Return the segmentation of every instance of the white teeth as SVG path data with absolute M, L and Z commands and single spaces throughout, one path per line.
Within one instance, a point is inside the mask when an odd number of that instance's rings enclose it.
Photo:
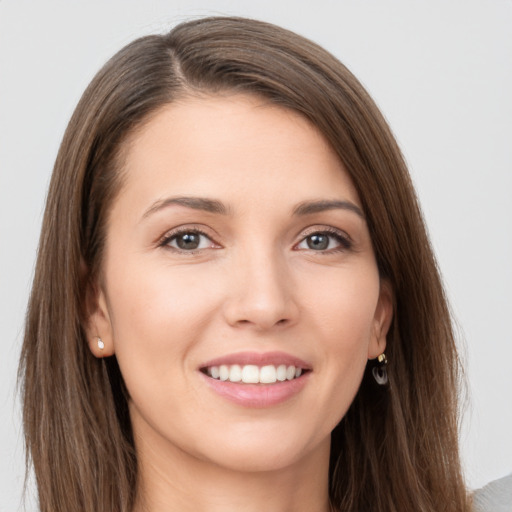
M 287 369 L 286 365 L 281 365 L 277 367 L 277 380 L 280 381 L 285 381 L 286 379 L 286 375 Z
M 226 365 L 221 365 L 219 369 L 219 376 L 221 381 L 224 381 L 228 380 L 229 376 L 229 367 Z
M 217 380 L 235 382 L 233 383 L 241 382 L 249 384 L 270 384 L 278 382 L 283 382 L 287 380 L 292 380 L 302 375 L 302 368 L 291 365 L 287 366 L 283 364 L 278 366 L 270 365 L 259 367 L 256 365 L 245 365 L 243 366 L 235 364 L 236 365 L 229 365 L 211 366 L 206 369 L 206 373 L 211 377 Z
M 260 369 L 260 374 L 259 381 L 262 383 L 275 383 L 277 379 L 276 374 L 276 370 L 275 366 L 272 365 L 268 365 L 263 367 Z
M 259 369 L 257 366 L 253 365 L 245 365 L 242 370 L 242 382 L 247 383 L 259 383 Z
M 242 368 L 238 365 L 232 365 L 229 370 L 229 378 L 230 382 L 240 382 L 242 379 Z

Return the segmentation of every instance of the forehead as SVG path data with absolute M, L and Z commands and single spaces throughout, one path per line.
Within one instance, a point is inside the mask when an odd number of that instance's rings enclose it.
M 331 147 L 316 127 L 298 113 L 272 104 L 258 97 L 246 95 L 188 97 L 163 107 L 132 135 L 127 144 L 124 161 L 125 186 L 120 195 L 128 195 L 134 203 L 145 198 L 154 201 L 155 195 L 178 194 L 220 197 L 235 202 L 244 195 L 257 195 L 259 199 L 279 202 L 304 200 L 314 196 L 349 199 L 359 204 L 357 193 L 343 165 Z

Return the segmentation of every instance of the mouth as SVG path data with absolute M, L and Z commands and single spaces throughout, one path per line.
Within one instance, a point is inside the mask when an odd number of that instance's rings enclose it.
M 280 365 L 268 364 L 260 366 L 253 364 L 247 364 L 243 365 L 237 364 L 223 364 L 219 365 L 211 365 L 200 368 L 200 371 L 212 379 L 226 382 L 248 384 L 260 384 L 269 385 L 298 379 L 302 376 L 310 371 L 309 369 L 294 365 L 278 364 Z
M 279 351 L 274 351 L 261 353 L 251 351 L 228 354 L 202 363 L 198 369 L 209 389 L 219 396 L 239 406 L 254 408 L 264 408 L 276 406 L 284 403 L 299 395 L 310 380 L 310 375 L 313 371 L 313 367 L 306 361 L 288 353 Z

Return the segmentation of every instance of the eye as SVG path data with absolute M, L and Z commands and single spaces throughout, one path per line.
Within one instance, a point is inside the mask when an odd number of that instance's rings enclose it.
M 214 243 L 206 234 L 196 230 L 186 230 L 173 233 L 165 237 L 161 244 L 162 246 L 166 246 L 181 251 L 188 251 L 188 252 L 215 247 Z
M 313 250 L 318 252 L 323 251 L 331 251 L 335 252 L 337 250 L 350 249 L 352 245 L 348 237 L 344 236 L 340 233 L 327 231 L 318 231 L 320 232 L 315 232 L 308 235 L 296 246 L 299 249 Z

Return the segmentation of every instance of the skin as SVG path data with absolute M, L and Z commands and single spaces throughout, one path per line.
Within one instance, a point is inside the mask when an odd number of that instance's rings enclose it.
M 115 354 L 131 397 L 130 410 L 140 467 L 137 511 L 328 511 L 328 463 L 331 431 L 349 408 L 360 384 L 367 361 L 383 353 L 392 313 L 390 286 L 380 280 L 365 218 L 354 210 L 362 206 L 346 170 L 326 141 L 309 122 L 297 114 L 248 95 L 189 97 L 161 109 L 131 137 L 126 148 L 125 181 L 110 213 L 101 280 L 93 291 L 94 305 L 89 324 L 90 349 L 98 358 Z M 198 370 L 205 361 L 242 351 L 264 352 L 279 350 L 307 361 L 312 369 L 302 390 L 284 403 L 258 409 L 233 403 L 211 390 Z M 212 212 L 163 201 L 178 197 L 206 198 L 221 202 L 226 212 Z M 173 235 L 175 228 L 203 231 L 197 251 L 180 250 Z M 304 201 L 343 201 L 355 207 L 334 208 L 297 215 L 293 213 Z M 311 234 L 332 231 L 325 249 L 310 248 Z M 101 336 L 106 347 L 98 349 L 96 336 Z

